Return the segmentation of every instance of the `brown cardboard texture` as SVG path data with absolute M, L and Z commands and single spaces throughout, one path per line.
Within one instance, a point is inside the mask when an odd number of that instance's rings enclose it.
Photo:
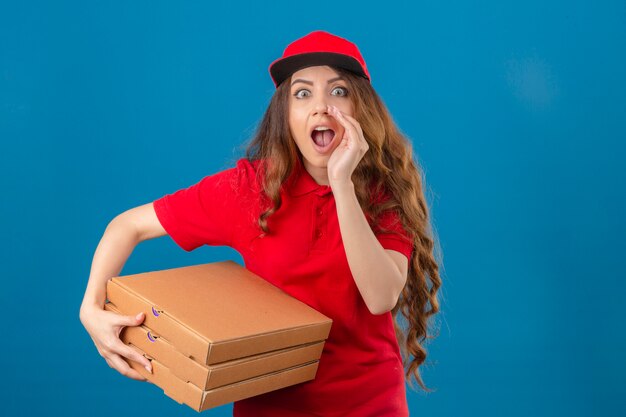
M 107 282 L 107 297 L 123 315 L 135 315 L 140 312 L 145 312 L 144 325 L 157 335 L 164 338 L 183 354 L 204 365 L 209 365 L 277 350 L 325 340 L 329 334 L 332 320 L 233 261 L 224 261 L 116 277 Z
M 141 374 L 150 382 L 164 390 L 165 394 L 176 401 L 187 405 L 199 412 L 211 408 L 283 388 L 313 379 L 317 371 L 319 360 L 262 376 L 250 379 L 211 390 L 203 391 L 193 384 L 183 381 L 172 374 L 168 368 L 155 359 L 151 359 L 152 373 L 148 373 L 144 367 L 134 361 L 127 361 L 131 367 Z M 133 346 L 133 348 L 144 354 L 139 348 Z
M 316 342 L 224 362 L 214 365 L 202 365 L 184 355 L 163 337 L 156 336 L 145 325 L 124 327 L 119 337 L 124 343 L 137 347 L 146 354 L 148 359 L 157 359 L 160 363 L 168 368 L 170 373 L 184 381 L 191 383 L 203 390 L 209 390 L 266 374 L 304 364 L 320 359 L 324 343 L 323 341 Z M 105 310 L 120 314 L 119 310 L 111 303 L 106 303 Z

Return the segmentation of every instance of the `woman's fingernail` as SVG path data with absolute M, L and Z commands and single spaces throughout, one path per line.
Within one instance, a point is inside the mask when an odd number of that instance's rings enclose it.
M 145 368 L 149 373 L 152 373 L 151 369 L 152 368 L 146 365 Z

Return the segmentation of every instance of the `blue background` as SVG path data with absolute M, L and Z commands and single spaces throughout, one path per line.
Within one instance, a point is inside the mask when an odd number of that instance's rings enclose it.
M 361 2 L 316 3 L 276 2 L 272 4 L 187 1 L 79 2 L 3 2 L 0 11 L 0 206 L 2 285 L 0 297 L 4 318 L 2 325 L 0 411 L 1 415 L 197 415 L 191 408 L 175 403 L 154 386 L 127 379 L 108 367 L 79 321 L 78 314 L 94 252 L 108 222 L 119 213 L 195 183 L 204 176 L 232 166 L 257 126 L 274 89 L 266 69 L 289 42 L 319 28 L 355 41 L 369 65 L 373 84 L 404 133 L 410 138 L 425 173 L 431 214 L 443 255 L 443 287 L 439 337 L 429 344 L 428 363 L 422 370 L 427 385 L 438 390 L 430 395 L 408 391 L 411 414 L 429 416 L 622 416 L 626 409 L 625 313 L 621 309 L 624 291 L 626 88 L 626 2 L 530 1 L 519 2 L 483 1 L 397 2 L 391 7 Z M 203 247 L 186 254 L 167 237 L 139 244 L 125 265 L 123 274 L 230 259 L 243 263 L 238 253 L 227 247 Z M 211 416 L 230 416 L 232 404 L 204 412 Z

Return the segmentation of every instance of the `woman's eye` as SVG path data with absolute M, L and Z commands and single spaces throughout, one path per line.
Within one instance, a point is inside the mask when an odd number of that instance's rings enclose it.
M 346 96 L 347 94 L 347 89 L 343 87 L 337 87 L 332 90 L 333 92 L 338 90 L 341 91 L 340 96 Z
M 308 94 L 308 90 L 302 89 L 300 90 L 299 90 L 293 95 L 297 98 L 302 98 L 303 96 L 303 95 L 299 93 L 302 93 L 307 92 Z
M 331 94 L 341 96 L 347 96 L 347 89 L 343 87 L 336 87 L 332 89 Z M 310 94 L 309 90 L 304 89 L 300 89 L 293 94 L 298 99 L 309 96 Z M 336 90 L 340 92 L 338 94 L 334 94 Z

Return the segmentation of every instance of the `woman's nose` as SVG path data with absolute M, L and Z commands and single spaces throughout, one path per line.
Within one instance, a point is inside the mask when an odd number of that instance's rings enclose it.
M 313 109 L 315 114 L 328 114 L 328 104 L 326 99 L 322 98 L 319 98 L 315 101 Z

